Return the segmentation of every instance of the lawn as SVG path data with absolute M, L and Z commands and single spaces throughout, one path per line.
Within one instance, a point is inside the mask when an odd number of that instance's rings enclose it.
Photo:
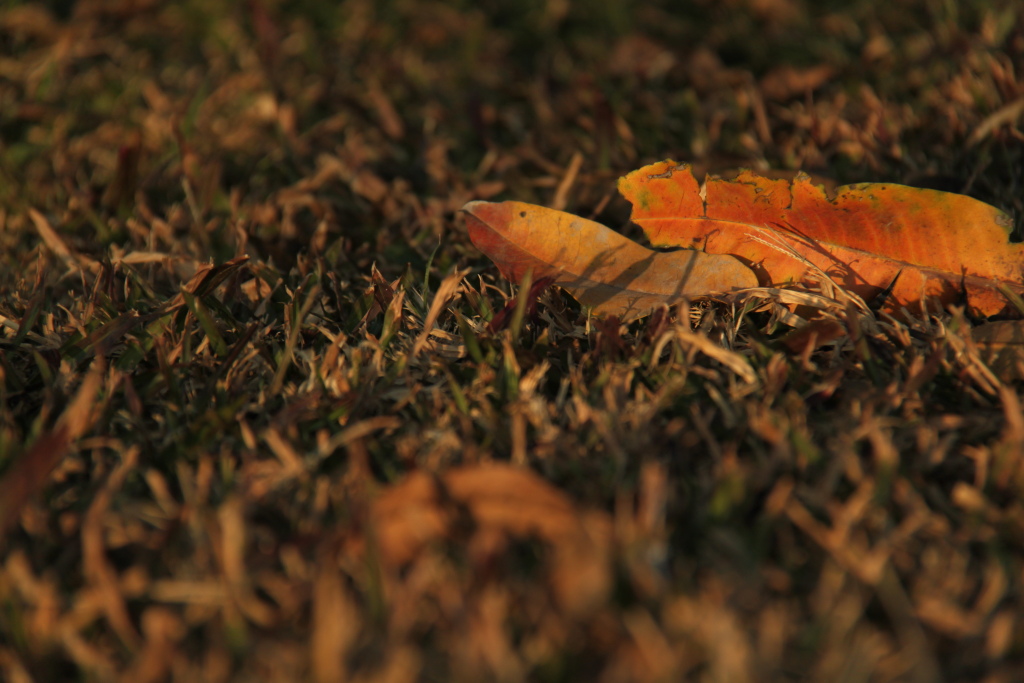
M 460 208 L 471 200 L 522 200 L 593 218 L 642 242 L 615 180 L 642 165 L 672 157 L 703 173 L 808 171 L 827 183 L 894 182 L 967 194 L 1005 210 L 1024 229 L 1024 9 L 1017 0 L 825 0 L 371 1 L 18 0 L 0 3 L 0 679 L 8 681 L 474 681 L 947 681 L 1012 683 L 1024 673 L 1024 419 L 1020 355 L 994 364 L 972 332 L 983 324 L 961 306 L 897 318 L 860 312 L 834 297 L 819 314 L 842 334 L 821 345 L 781 323 L 769 300 L 695 299 L 627 324 L 593 315 L 560 289 L 511 285 L 470 242 Z

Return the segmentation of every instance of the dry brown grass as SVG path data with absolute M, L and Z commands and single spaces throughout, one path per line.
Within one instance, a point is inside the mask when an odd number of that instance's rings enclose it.
M 1019 126 L 1024 88 L 1024 15 L 1015 2 L 847 4 L 824 10 L 805 0 L 698 2 L 681 12 L 668 2 L 504 5 L 436 2 L 82 2 L 7 4 L 0 11 L 0 678 L 11 681 L 787 681 L 1016 681 L 1024 667 L 1024 421 L 1014 359 L 992 366 L 960 310 L 884 318 L 823 279 L 820 291 L 756 290 L 730 301 L 695 302 L 627 326 L 591 318 L 545 283 L 514 292 L 469 244 L 456 212 L 469 199 L 516 198 L 565 208 L 624 229 L 628 208 L 612 194 L 615 178 L 647 161 L 674 156 L 710 170 L 740 165 L 816 170 L 841 180 L 911 180 L 974 194 L 1022 217 L 1024 147 Z

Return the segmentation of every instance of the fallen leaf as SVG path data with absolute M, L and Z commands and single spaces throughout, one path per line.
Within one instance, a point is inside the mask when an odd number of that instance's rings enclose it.
M 501 552 L 502 544 L 492 541 L 505 537 L 516 539 L 536 538 L 551 547 L 546 566 L 547 578 L 556 601 L 565 610 L 575 613 L 585 612 L 606 598 L 611 585 L 611 521 L 605 513 L 580 511 L 568 496 L 531 471 L 502 464 L 485 464 L 455 468 L 437 477 L 418 471 L 385 490 L 374 502 L 370 515 L 370 525 L 380 559 L 386 567 L 399 568 L 411 562 L 439 541 L 457 539 L 461 547 L 488 545 Z
M 502 273 L 516 283 L 530 270 L 534 281 L 549 278 L 598 315 L 615 315 L 624 321 L 647 315 L 658 305 L 756 286 L 757 280 L 753 273 L 737 259 L 724 255 L 713 255 L 691 250 L 668 252 L 653 251 L 598 223 L 567 213 L 519 202 L 491 203 L 473 200 L 464 207 L 470 237 L 474 244 L 497 264 Z
M 709 176 L 702 191 L 688 165 L 665 161 L 639 169 L 620 179 L 619 190 L 633 205 L 632 220 L 641 226 L 655 247 L 683 246 L 736 256 L 754 270 L 763 285 L 813 281 L 816 266 L 840 285 L 869 301 L 893 284 L 882 310 L 898 313 L 903 306 L 917 312 L 931 299 L 946 305 L 966 300 L 969 313 L 975 316 L 1020 316 L 998 287 L 1023 294 L 1024 245 L 1009 243 L 1012 220 L 998 209 L 966 196 L 885 183 L 840 186 L 831 199 L 805 175 L 789 180 L 769 180 L 746 170 L 731 181 Z

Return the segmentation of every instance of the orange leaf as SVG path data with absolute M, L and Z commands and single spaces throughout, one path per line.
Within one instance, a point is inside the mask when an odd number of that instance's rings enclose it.
M 756 286 L 757 280 L 753 273 L 734 257 L 693 251 L 657 252 L 642 246 L 601 224 L 559 211 L 519 202 L 492 203 L 475 201 L 464 206 L 470 237 L 474 244 L 495 262 L 504 275 L 516 283 L 530 270 L 534 281 L 550 278 L 599 315 L 616 315 L 625 321 L 645 315 L 662 303 L 671 304 L 684 298 L 691 298 Z
M 491 463 L 459 467 L 436 476 L 420 471 L 385 489 L 372 505 L 368 524 L 384 568 L 402 568 L 443 540 L 453 541 L 472 552 L 489 546 L 498 562 L 502 561 L 504 538 L 536 538 L 551 547 L 544 557 L 549 581 L 556 602 L 571 612 L 586 612 L 604 601 L 611 586 L 611 520 L 605 512 L 580 510 L 566 494 L 530 471 L 503 464 Z
M 641 226 L 654 246 L 688 246 L 716 254 L 732 254 L 753 268 L 763 286 L 812 280 L 808 265 L 776 242 L 786 244 L 845 288 L 869 301 L 896 281 L 883 308 L 894 313 L 904 306 L 917 313 L 924 302 L 934 299 L 944 305 L 961 301 L 965 292 L 968 312 L 976 316 L 1002 315 L 1020 317 L 999 289 L 1000 284 L 1017 294 L 1023 293 L 1024 245 L 1010 243 L 1011 218 L 997 209 L 967 196 L 886 183 L 849 185 L 838 188 L 834 198 L 827 197 L 822 187 L 813 185 L 805 174 L 790 180 L 769 180 L 746 170 L 732 180 L 708 177 L 703 195 L 688 165 L 665 161 L 639 169 L 620 179 L 619 190 L 633 205 L 632 220 Z

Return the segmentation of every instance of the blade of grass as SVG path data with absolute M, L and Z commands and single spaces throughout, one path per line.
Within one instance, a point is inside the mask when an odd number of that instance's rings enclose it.
M 278 395 L 283 385 L 285 374 L 294 356 L 294 351 L 306 317 L 319 298 L 321 290 L 320 283 L 315 283 L 310 290 L 293 321 L 286 344 L 280 355 L 280 359 L 269 390 L 272 395 Z
M 532 269 L 526 272 L 520 282 L 517 296 L 516 305 L 513 311 L 509 327 L 512 340 L 518 340 L 521 332 L 527 309 L 530 303 L 530 299 L 529 295 L 533 284 L 533 274 Z
M 200 324 L 209 340 L 215 354 L 219 357 L 224 357 L 228 352 L 227 345 L 219 331 L 215 321 L 209 311 L 199 298 L 186 291 L 182 291 L 182 295 L 188 308 L 196 318 Z
M 468 352 L 470 356 L 476 363 L 484 363 L 484 356 L 479 343 L 479 339 L 477 335 L 470 325 L 468 320 L 458 311 L 454 311 L 457 322 Z
M 423 290 L 423 297 L 425 301 L 429 297 L 430 293 L 429 277 L 430 279 L 430 271 L 434 260 L 442 245 L 440 240 L 432 252 L 427 261 L 424 269 Z

